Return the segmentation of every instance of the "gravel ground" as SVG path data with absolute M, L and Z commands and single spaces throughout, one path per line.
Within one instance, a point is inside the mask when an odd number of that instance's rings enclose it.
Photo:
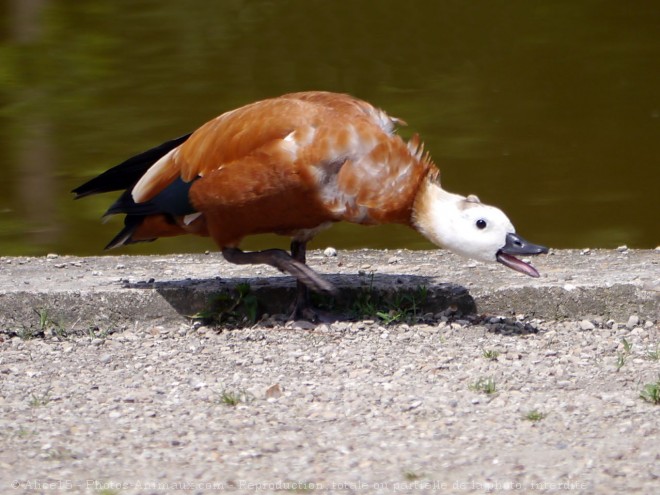
M 632 319 L 619 323 L 598 321 L 550 322 L 488 319 L 477 323 L 428 315 L 425 322 L 389 325 L 368 321 L 313 325 L 303 322 L 285 324 L 274 318 L 251 328 L 218 331 L 207 327 L 145 327 L 103 336 L 61 339 L 54 335 L 32 340 L 4 337 L 0 345 L 0 491 L 5 494 L 34 493 L 146 494 L 239 492 L 244 493 L 435 493 L 534 492 L 590 494 L 657 493 L 660 487 L 660 407 L 639 397 L 645 385 L 660 380 L 660 334 L 657 322 Z M 477 389 L 494 386 L 493 394 Z

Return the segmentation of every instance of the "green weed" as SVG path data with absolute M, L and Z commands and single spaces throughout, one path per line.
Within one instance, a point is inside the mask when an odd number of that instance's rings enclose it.
M 624 347 L 624 352 L 627 354 L 631 354 L 633 346 L 633 344 L 627 341 L 626 337 L 622 338 L 622 343 Z
M 495 381 L 491 378 L 479 378 L 477 381 L 469 385 L 469 389 L 476 392 L 480 392 L 489 395 L 493 395 L 496 391 L 496 385 Z
M 406 321 L 415 321 L 419 316 L 421 308 L 428 298 L 428 289 L 423 286 L 419 286 L 415 291 L 398 291 L 384 295 L 373 290 L 373 277 L 372 282 L 366 290 L 359 291 L 356 296 L 352 307 L 352 311 L 356 317 L 379 318 L 383 323 L 388 324 Z
M 50 387 L 40 395 L 31 394 L 31 398 L 29 402 L 28 401 L 29 406 L 34 408 L 43 406 L 47 405 L 50 401 Z
M 482 355 L 484 358 L 492 361 L 496 361 L 500 354 L 498 351 L 494 350 L 485 350 L 484 348 Z
M 87 329 L 87 333 L 90 339 L 97 339 L 95 338 L 106 339 L 108 336 L 108 330 L 105 330 L 99 331 L 99 327 L 91 326 Z
M 656 405 L 660 404 L 660 375 L 659 378 L 655 383 L 646 384 L 640 393 L 640 397 L 645 401 Z
M 36 337 L 38 336 L 38 331 L 37 331 L 31 327 L 24 326 L 21 328 L 16 330 L 16 334 L 20 339 L 25 340 L 31 340 Z
M 625 365 L 627 358 L 631 353 L 633 347 L 632 343 L 628 342 L 625 336 L 622 340 L 623 348 L 624 348 L 623 352 L 617 353 L 616 368 L 617 372 Z
M 33 309 L 38 318 L 36 328 L 32 324 L 24 326 L 20 329 L 16 331 L 16 335 L 23 340 L 31 340 L 31 339 L 44 336 L 47 330 L 52 330 L 58 337 L 63 338 L 67 337 L 67 332 L 55 319 L 51 317 L 47 309 L 44 308 L 40 309 Z
M 244 390 L 234 391 L 226 389 L 219 393 L 218 402 L 225 405 L 234 407 L 241 403 L 246 403 L 251 401 L 254 397 L 248 392 Z
M 192 316 L 192 319 L 201 320 L 208 323 L 220 324 L 224 322 L 237 323 L 247 320 L 251 323 L 256 322 L 258 314 L 258 302 L 256 297 L 251 291 L 251 286 L 247 283 L 240 283 L 230 292 L 216 294 L 209 299 L 208 308 Z
M 656 361 L 660 360 L 660 347 L 657 343 L 656 346 L 655 350 L 651 351 L 651 350 L 647 351 L 646 356 L 648 360 Z
M 47 309 L 42 309 L 38 310 L 35 310 L 39 318 L 39 333 L 43 335 L 48 329 L 52 329 L 55 334 L 59 336 L 65 337 L 66 333 L 65 329 L 50 315 Z
M 548 415 L 537 410 L 531 410 L 526 415 L 525 413 L 524 418 L 528 420 L 533 422 L 537 422 L 543 419 Z
M 626 360 L 626 355 L 623 353 L 617 353 L 616 368 L 617 373 L 625 364 Z

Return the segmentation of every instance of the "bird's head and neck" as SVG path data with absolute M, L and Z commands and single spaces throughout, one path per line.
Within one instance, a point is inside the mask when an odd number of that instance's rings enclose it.
M 429 174 L 421 186 L 416 198 L 413 209 L 413 223 L 416 229 L 435 244 L 465 257 L 486 262 L 497 261 L 510 268 L 533 277 L 538 277 L 539 273 L 533 266 L 515 257 L 515 255 L 535 255 L 548 252 L 547 248 L 529 243 L 516 234 L 513 225 L 504 213 L 498 208 L 481 203 L 477 197 L 471 195 L 467 197 L 450 193 L 442 189 L 435 174 Z

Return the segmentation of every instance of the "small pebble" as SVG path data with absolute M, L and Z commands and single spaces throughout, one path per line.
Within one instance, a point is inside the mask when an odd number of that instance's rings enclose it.
M 639 316 L 635 315 L 631 315 L 628 320 L 626 324 L 626 328 L 631 329 L 637 326 L 638 325 L 640 321 Z
M 278 398 L 282 396 L 282 390 L 279 384 L 280 383 L 275 383 L 268 388 L 265 393 L 266 398 L 270 398 L 274 399 Z
M 595 326 L 591 321 L 587 320 L 583 320 L 579 322 L 579 326 L 581 330 L 585 331 L 594 330 Z
M 327 257 L 333 257 L 337 256 L 337 250 L 333 247 L 327 247 L 323 252 L 324 256 Z
M 313 330 L 316 326 L 315 324 L 306 320 L 297 320 L 290 326 L 293 328 L 303 330 Z

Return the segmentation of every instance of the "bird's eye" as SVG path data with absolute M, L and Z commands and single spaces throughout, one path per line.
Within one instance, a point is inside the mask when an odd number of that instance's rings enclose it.
M 476 221 L 476 226 L 478 229 L 482 229 L 486 228 L 487 224 L 486 220 L 480 219 Z

